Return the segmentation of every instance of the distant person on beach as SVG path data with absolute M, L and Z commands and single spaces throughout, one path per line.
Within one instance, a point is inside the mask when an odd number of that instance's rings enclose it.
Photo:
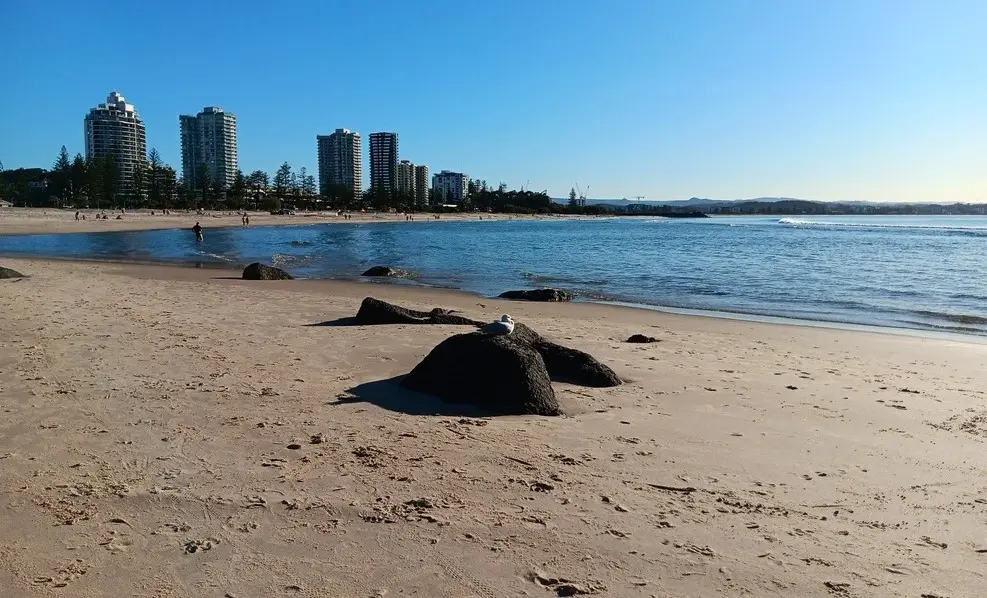
M 80 220 L 80 213 L 81 212 L 77 211 L 75 213 L 75 220 L 78 221 Z
M 248 226 L 249 226 L 250 222 L 250 219 L 248 214 L 246 217 L 245 215 L 245 225 Z
M 195 233 L 196 241 L 203 241 L 202 228 L 199 222 L 197 222 L 192 229 Z

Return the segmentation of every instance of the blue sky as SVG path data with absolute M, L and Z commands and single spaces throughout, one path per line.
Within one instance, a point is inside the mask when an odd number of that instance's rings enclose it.
M 316 171 L 315 136 L 342 126 L 362 132 L 399 131 L 401 157 L 439 169 L 461 170 L 476 178 L 565 195 L 576 182 L 593 196 L 654 198 L 791 196 L 825 200 L 987 201 L 987 3 L 980 0 L 726 0 L 410 1 L 142 2 L 110 4 L 88 0 L 0 1 L 0 58 L 0 159 L 6 168 L 51 165 L 62 143 L 73 153 L 84 151 L 82 118 L 113 89 L 122 92 L 146 120 L 149 141 L 171 165 L 180 165 L 178 115 L 216 104 L 238 115 L 240 168 L 274 171 L 282 161 Z

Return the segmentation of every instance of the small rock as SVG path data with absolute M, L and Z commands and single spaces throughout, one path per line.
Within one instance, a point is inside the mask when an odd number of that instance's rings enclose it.
M 320 444 L 324 443 L 328 440 L 325 435 L 321 433 L 310 436 L 310 444 Z
M 374 266 L 365 271 L 361 276 L 370 277 L 388 277 L 401 276 L 405 273 L 403 271 L 386 266 Z
M 653 337 L 640 334 L 634 334 L 629 337 L 625 342 L 630 343 L 655 343 L 660 342 L 660 339 Z
M 293 280 L 293 276 L 278 268 L 265 265 L 258 262 L 256 262 L 249 265 L 243 270 L 242 279 L 247 280 Z
M 573 294 L 567 291 L 557 289 L 545 288 L 543 289 L 507 291 L 499 295 L 499 298 L 517 300 L 544 302 L 566 302 L 572 300 Z
M 301 444 L 293 443 L 287 445 L 287 448 L 291 450 L 297 450 L 302 448 Z

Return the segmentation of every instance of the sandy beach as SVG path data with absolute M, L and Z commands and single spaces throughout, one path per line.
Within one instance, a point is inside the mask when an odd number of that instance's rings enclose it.
M 92 263 L 1 260 L 30 278 L 0 281 L 0 487 L 0 584 L 6 596 L 552 596 L 580 590 L 603 596 L 949 596 L 980 596 L 987 540 L 983 453 L 987 422 L 983 384 L 987 345 L 937 339 L 681 316 L 603 305 L 510 303 L 449 291 L 326 281 L 244 282 L 234 272 Z M 456 406 L 423 411 L 420 396 L 401 391 L 394 383 L 445 337 L 464 330 L 453 326 L 313 326 L 354 315 L 363 297 L 370 295 L 413 308 L 446 307 L 486 320 L 507 312 L 552 339 L 594 354 L 629 382 L 607 390 L 556 384 L 566 417 L 476 417 Z M 649 346 L 623 343 L 634 332 L 662 340 Z
M 200 214 L 194 212 L 174 211 L 166 215 L 157 210 L 153 215 L 149 210 L 131 211 L 124 213 L 107 211 L 108 220 L 96 219 L 97 210 L 84 210 L 85 220 L 75 221 L 75 210 L 67 210 L 32 208 L 1 208 L 0 213 L 0 235 L 46 234 L 57 233 L 154 230 L 180 228 L 190 228 L 198 221 L 203 228 L 237 227 L 242 226 L 241 216 L 237 212 L 223 211 L 210 211 Z M 320 212 L 314 213 L 300 212 L 294 215 L 272 215 L 267 212 L 248 211 L 251 226 L 272 226 L 339 223 L 405 222 L 405 217 L 403 213 L 382 214 L 369 214 L 353 213 L 349 220 L 330 212 Z M 488 219 L 552 218 L 559 216 L 527 216 L 496 214 L 441 214 L 441 221 Z M 421 213 L 414 216 L 416 221 L 425 222 L 431 220 L 431 214 Z

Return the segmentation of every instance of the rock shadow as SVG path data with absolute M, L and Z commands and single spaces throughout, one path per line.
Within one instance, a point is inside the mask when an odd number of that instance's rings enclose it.
M 346 390 L 348 396 L 339 397 L 336 401 L 328 403 L 329 406 L 339 406 L 352 403 L 369 403 L 392 412 L 418 416 L 449 416 L 488 417 L 496 414 L 471 405 L 447 403 L 433 396 L 413 391 L 402 387 L 401 383 L 406 376 L 401 375 L 391 378 L 364 383 Z
M 308 324 L 304 324 L 305 327 L 335 327 L 358 326 L 362 325 L 353 317 L 344 317 L 333 320 L 329 320 L 321 322 Z

